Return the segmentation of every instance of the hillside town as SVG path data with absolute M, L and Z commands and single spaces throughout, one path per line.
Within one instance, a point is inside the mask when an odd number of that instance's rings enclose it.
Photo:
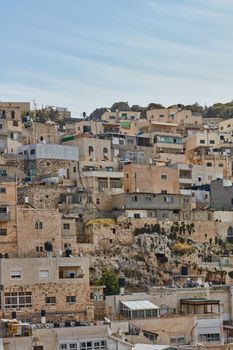
M 115 108 L 107 108 L 94 116 L 84 114 L 78 119 L 65 107 L 47 106 L 39 109 L 28 102 L 0 102 L 0 350 L 166 350 L 233 349 L 233 120 L 204 114 L 180 105 L 165 107 L 153 104 L 145 110 L 122 109 L 123 103 L 115 104 Z

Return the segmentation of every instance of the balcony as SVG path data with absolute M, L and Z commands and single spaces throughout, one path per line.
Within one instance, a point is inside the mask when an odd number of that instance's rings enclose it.
M 84 277 L 84 275 L 83 271 L 80 266 L 59 266 L 59 279 L 79 279 Z

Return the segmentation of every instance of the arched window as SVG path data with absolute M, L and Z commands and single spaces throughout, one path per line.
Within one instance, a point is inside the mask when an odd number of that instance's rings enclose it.
M 229 237 L 232 237 L 233 235 L 233 227 L 231 226 L 229 226 L 227 233 L 228 238 Z
M 207 165 L 207 167 L 212 167 L 212 163 L 210 162 L 208 162 Z
M 8 253 L 5 253 L 4 256 L 4 258 L 9 258 L 9 257 Z
M 38 230 L 39 229 L 43 229 L 43 223 L 42 222 L 38 220 L 39 221 L 36 221 L 35 225 L 35 229 Z
M 89 146 L 88 151 L 89 149 L 89 157 L 93 152 L 93 146 Z

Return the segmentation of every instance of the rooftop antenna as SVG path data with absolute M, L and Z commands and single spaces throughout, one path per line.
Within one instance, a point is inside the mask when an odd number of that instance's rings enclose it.
M 32 100 L 33 102 L 34 108 L 36 112 L 37 106 L 37 104 L 35 100 L 36 99 Z

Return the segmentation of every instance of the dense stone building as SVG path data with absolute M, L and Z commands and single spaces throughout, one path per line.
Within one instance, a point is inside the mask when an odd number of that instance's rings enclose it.
M 178 170 L 170 167 L 149 165 L 143 164 L 137 164 L 132 163 L 124 165 L 124 186 L 125 192 L 131 192 L 162 193 L 179 194 L 180 190 L 179 181 L 179 174 Z
M 34 318 L 34 322 L 39 322 L 41 313 L 43 309 L 50 320 L 59 320 L 61 316 L 66 316 L 81 321 L 91 321 L 93 318 L 93 307 L 90 298 L 89 275 L 89 259 L 85 257 L 65 258 L 58 257 L 54 258 L 48 257 L 49 258 L 19 259 L 4 259 L 0 260 L 0 269 L 1 273 L 0 282 L 3 285 L 1 307 L 1 313 L 4 318 L 10 317 L 12 311 L 17 311 L 17 318 L 26 319 Z
M 41 209 L 31 208 L 29 204 L 27 204 L 28 208 L 18 206 L 17 211 L 17 223 L 18 253 L 18 258 L 27 257 L 27 258 L 44 257 L 46 254 L 45 247 L 45 243 L 49 241 L 52 245 L 51 256 L 57 256 L 61 248 L 61 218 L 59 213 L 57 210 L 49 209 Z
M 0 176 L 0 238 L 1 236 L 0 245 L 0 258 L 14 257 L 18 256 L 17 255 L 17 227 L 16 222 L 17 224 L 16 189 L 16 184 L 15 179 L 5 176 Z

